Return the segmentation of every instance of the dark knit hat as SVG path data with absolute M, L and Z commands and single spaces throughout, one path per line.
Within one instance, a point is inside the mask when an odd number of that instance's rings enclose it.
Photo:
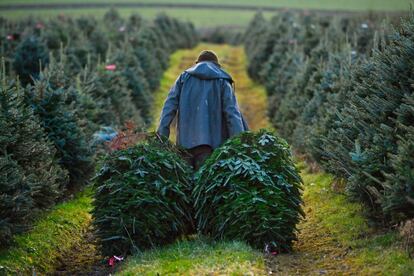
M 213 51 L 209 50 L 203 50 L 199 55 L 196 61 L 196 63 L 204 61 L 210 61 L 214 62 L 219 65 L 220 65 L 218 61 L 218 57 L 217 56 Z

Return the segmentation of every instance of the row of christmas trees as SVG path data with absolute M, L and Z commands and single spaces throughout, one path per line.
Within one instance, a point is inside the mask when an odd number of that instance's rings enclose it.
M 135 14 L 124 20 L 115 10 L 111 10 L 101 19 L 89 17 L 70 18 L 62 15 L 46 21 L 30 18 L 14 22 L 0 18 L 0 54 L 3 58 L 1 70 L 0 102 L 0 247 L 8 245 L 12 235 L 28 230 L 34 218 L 42 211 L 67 198 L 85 185 L 94 171 L 95 152 L 91 146 L 92 135 L 103 126 L 116 127 L 130 120 L 143 129 L 150 121 L 149 111 L 152 103 L 152 92 L 158 88 L 161 77 L 168 64 L 169 56 L 175 49 L 194 46 L 198 40 L 193 26 L 161 14 L 152 22 L 145 21 Z
M 266 86 L 269 97 L 268 113 L 277 131 L 293 145 L 295 151 L 318 163 L 325 170 L 346 181 L 346 191 L 354 198 L 366 203 L 374 217 L 380 221 L 395 222 L 414 217 L 414 23 L 414 15 L 410 14 L 400 21 L 398 16 L 383 21 L 380 17 L 367 16 L 343 17 L 319 17 L 306 14 L 294 14 L 286 13 L 274 17 L 268 22 L 258 13 L 246 31 L 245 47 L 249 60 L 249 75 Z

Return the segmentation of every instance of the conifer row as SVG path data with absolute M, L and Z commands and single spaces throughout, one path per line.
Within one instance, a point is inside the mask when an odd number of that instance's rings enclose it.
M 412 13 L 400 21 L 400 17 L 386 19 L 369 15 L 323 18 L 310 14 L 285 13 L 274 17 L 268 22 L 261 14 L 257 14 L 246 31 L 244 44 L 249 60 L 249 75 L 266 86 L 269 97 L 268 115 L 279 134 L 289 141 L 296 152 L 317 163 L 324 169 L 347 181 L 346 190 L 352 198 L 360 200 L 368 206 L 372 216 L 379 221 L 396 222 L 414 217 L 413 129 L 414 123 L 413 81 L 414 55 L 414 17 Z
M 100 19 L 89 17 L 70 17 L 62 15 L 46 20 L 38 18 L 27 18 L 17 21 L 10 21 L 0 17 L 0 54 L 3 58 L 0 89 L 0 208 L 0 247 L 10 244 L 12 235 L 28 230 L 35 217 L 42 211 L 67 198 L 87 185 L 94 171 L 96 154 L 93 145 L 94 133 L 103 128 L 118 128 L 128 121 L 132 121 L 141 129 L 149 125 L 153 91 L 159 87 L 161 77 L 168 64 L 170 54 L 177 49 L 194 46 L 198 41 L 193 25 L 160 14 L 152 22 L 144 20 L 136 13 L 125 19 L 115 10 L 110 10 Z

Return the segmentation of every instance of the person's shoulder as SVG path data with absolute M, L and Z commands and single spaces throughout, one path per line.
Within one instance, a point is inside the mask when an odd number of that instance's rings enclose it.
M 221 78 L 217 80 L 221 81 L 219 82 L 222 83 L 224 85 L 228 85 L 232 86 L 233 80 L 229 78 Z
M 192 75 L 186 71 L 184 71 L 180 74 L 179 78 L 182 82 L 183 81 L 187 79 Z
M 217 80 L 219 81 L 221 88 L 225 91 L 232 91 L 233 89 L 233 87 L 231 79 L 223 78 Z
M 177 77 L 176 81 L 182 84 L 183 84 L 185 80 L 189 78 L 190 74 L 188 72 L 184 71 Z
M 225 79 L 226 80 L 231 83 L 235 82 L 234 81 L 231 75 L 226 70 L 221 67 L 219 67 L 219 69 L 221 73 L 221 78 Z

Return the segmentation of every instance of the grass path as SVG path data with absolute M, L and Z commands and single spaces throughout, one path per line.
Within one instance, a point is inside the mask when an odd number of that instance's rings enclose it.
M 331 176 L 323 173 L 310 173 L 305 163 L 299 163 L 305 184 L 304 195 L 306 218 L 299 225 L 300 233 L 294 247 L 294 253 L 272 257 L 266 256 L 242 243 L 218 243 L 212 244 L 198 239 L 178 242 L 168 247 L 147 252 L 139 256 L 131 257 L 123 267 L 120 274 L 125 275 L 145 274 L 150 275 L 220 275 L 267 275 L 271 272 L 278 275 L 411 275 L 414 270 L 414 263 L 400 245 L 400 240 L 396 231 L 379 232 L 370 227 L 363 215 L 363 209 L 361 205 L 349 202 L 342 190 L 341 185 L 335 183 Z M 234 47 L 227 45 L 201 44 L 194 49 L 178 51 L 171 56 L 170 67 L 165 73 L 160 88 L 155 95 L 155 104 L 153 109 L 154 129 L 157 123 L 162 106 L 170 88 L 180 73 L 193 64 L 199 52 L 204 49 L 210 49 L 217 53 L 224 69 L 232 75 L 236 84 L 236 94 L 239 105 L 251 128 L 255 130 L 270 126 L 266 114 L 267 98 L 263 87 L 253 82 L 246 73 L 246 58 L 242 47 Z
M 205 44 L 201 44 L 195 48 L 187 50 L 180 50 L 173 54 L 170 59 L 170 66 L 164 74 L 161 83 L 160 87 L 155 93 L 154 107 L 152 110 L 152 116 L 154 120 L 152 128 L 155 129 L 158 122 L 161 110 L 170 88 L 180 74 L 186 69 L 193 65 L 198 55 L 202 50 L 207 49 L 215 51 L 219 57 L 219 61 L 224 69 L 232 76 L 235 82 L 237 101 L 250 127 L 255 130 L 262 128 L 269 127 L 270 125 L 266 116 L 267 100 L 265 89 L 261 86 L 253 82 L 248 76 L 246 70 L 246 58 L 242 47 L 233 47 L 229 45 Z
M 146 252 L 141 255 L 130 258 L 122 268 L 119 274 L 124 275 L 169 275 L 266 275 L 268 271 L 262 253 L 254 250 L 243 242 L 214 242 L 202 240 L 196 236 L 189 240 L 181 241 L 167 247 Z M 154 120 L 152 129 L 156 129 L 163 104 L 173 83 L 182 72 L 193 64 L 201 50 L 208 49 L 215 51 L 223 68 L 230 73 L 235 81 L 237 101 L 250 127 L 254 130 L 271 126 L 266 116 L 267 98 L 264 88 L 256 84 L 247 76 L 246 67 L 246 60 L 243 48 L 227 45 L 201 44 L 194 49 L 176 51 L 171 57 L 169 69 L 163 75 L 160 88 L 155 93 L 154 106 L 152 114 Z M 171 126 L 171 140 L 175 139 L 174 127 Z
M 262 254 L 241 242 L 221 242 L 215 243 L 195 237 L 185 241 L 181 241 L 167 247 L 146 252 L 139 256 L 132 257 L 125 265 L 119 274 L 126 275 L 172 275 L 266 275 L 267 272 Z M 255 130 L 269 126 L 265 112 L 267 105 L 267 99 L 265 90 L 253 82 L 247 77 L 244 50 L 240 47 L 234 47 L 227 45 L 201 44 L 197 47 L 192 49 L 178 51 L 171 56 L 169 69 L 163 75 L 160 88 L 155 93 L 154 106 L 152 114 L 154 120 L 152 129 L 156 129 L 163 104 L 173 83 L 182 72 L 193 64 L 201 50 L 208 49 L 215 51 L 218 55 L 223 68 L 229 72 L 235 80 L 237 100 L 242 111 L 250 127 Z M 175 136 L 173 125 L 171 131 L 172 141 Z
M 91 221 L 92 197 L 92 190 L 88 188 L 77 194 L 74 199 L 60 203 L 41 215 L 35 221 L 33 229 L 26 233 L 14 236 L 15 244 L 11 247 L 0 251 L 0 275 L 27 275 L 54 271 L 59 264 L 59 260 L 62 256 L 62 252 L 67 251 L 78 244 L 83 244 L 82 238 Z M 92 260 L 91 255 L 87 259 Z

